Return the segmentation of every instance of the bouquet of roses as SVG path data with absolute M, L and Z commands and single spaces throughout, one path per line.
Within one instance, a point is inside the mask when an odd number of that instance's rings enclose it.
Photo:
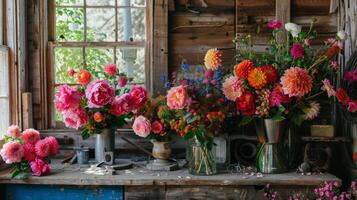
M 14 167 L 12 171 L 12 178 L 26 178 L 31 173 L 35 176 L 39 176 L 48 175 L 50 172 L 49 162 L 50 162 L 49 156 L 55 156 L 58 152 L 58 148 L 59 146 L 56 139 L 53 137 L 47 137 L 43 139 L 40 139 L 40 133 L 33 129 L 28 129 L 22 132 L 18 126 L 13 125 L 8 128 L 7 133 L 4 138 L 5 143 L 0 152 L 2 159 L 8 164 L 14 164 Z
M 61 112 L 65 123 L 67 127 L 78 129 L 78 128 L 83 127 L 81 134 L 84 139 L 85 139 L 96 133 L 100 133 L 104 128 L 111 128 L 113 129 L 121 127 L 126 124 L 128 120 L 132 118 L 133 113 L 144 105 L 147 99 L 147 92 L 145 88 L 137 85 L 130 88 L 127 87 L 128 79 L 124 74 L 118 72 L 117 66 L 114 64 L 106 64 L 104 67 L 104 74 L 107 79 L 92 80 L 91 72 L 84 69 L 78 72 L 77 77 L 78 86 L 63 85 L 59 86 L 58 90 L 55 96 L 55 104 L 57 111 Z M 69 76 L 74 76 L 75 72 L 72 68 L 69 72 Z
M 170 142 L 172 136 L 174 132 L 170 127 L 170 122 L 176 119 L 180 115 L 179 111 L 170 110 L 166 103 L 166 98 L 163 96 L 159 96 L 155 98 L 149 98 L 147 102 L 137 113 L 132 127 L 134 131 L 138 136 L 151 139 L 160 142 Z

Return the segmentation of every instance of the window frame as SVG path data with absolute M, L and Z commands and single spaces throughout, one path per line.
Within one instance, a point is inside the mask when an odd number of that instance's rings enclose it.
M 145 7 L 140 7 L 141 9 L 145 9 L 145 30 L 146 38 L 144 41 L 132 42 L 121 41 L 109 42 L 88 42 L 84 41 L 80 42 L 67 42 L 56 41 L 56 7 L 63 7 L 84 8 L 85 13 L 87 8 L 113 8 L 117 9 L 127 7 L 125 6 L 117 6 L 117 0 L 115 0 L 116 5 L 112 6 L 86 6 L 86 0 L 84 0 L 84 6 L 55 6 L 55 0 L 49 0 L 48 7 L 48 25 L 47 58 L 47 65 L 46 69 L 47 79 L 47 97 L 48 123 L 48 128 L 58 130 L 65 129 L 63 122 L 59 122 L 55 120 L 54 99 L 54 95 L 55 87 L 62 84 L 55 84 L 55 56 L 54 58 L 55 48 L 61 47 L 76 48 L 83 48 L 82 52 L 85 52 L 84 48 L 110 48 L 117 49 L 117 51 L 121 48 L 142 48 L 146 51 L 144 57 L 145 61 L 144 65 L 145 71 L 145 86 L 150 91 L 153 83 L 151 70 L 152 60 L 152 56 L 151 48 L 153 36 L 153 1 L 149 0 L 145 0 Z M 118 61 L 116 53 L 114 49 L 114 62 Z M 84 15 L 84 26 L 87 26 L 86 17 L 86 13 Z M 117 14 L 115 20 L 116 26 L 116 33 L 118 27 Z M 86 28 L 84 28 L 84 38 L 86 38 Z M 83 53 L 83 60 L 85 63 L 85 53 Z M 139 8 L 135 6 L 129 6 L 132 8 Z M 117 39 L 117 32 L 116 34 L 116 41 Z

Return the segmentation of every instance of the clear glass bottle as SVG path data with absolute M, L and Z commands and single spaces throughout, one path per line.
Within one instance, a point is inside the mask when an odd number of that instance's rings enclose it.
M 215 152 L 215 148 L 213 145 L 210 149 L 207 145 L 200 144 L 196 139 L 192 139 L 190 143 L 189 152 L 189 160 L 188 167 L 189 173 L 193 174 L 194 175 L 213 175 L 217 173 L 215 157 L 216 157 Z

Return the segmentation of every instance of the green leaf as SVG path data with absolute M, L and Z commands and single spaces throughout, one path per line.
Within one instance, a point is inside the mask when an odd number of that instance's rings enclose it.
M 276 115 L 272 117 L 274 118 L 271 118 L 275 121 L 282 121 L 286 119 L 285 117 L 279 114 Z
M 242 125 L 240 126 L 245 125 L 251 122 L 253 119 L 252 117 L 248 117 L 244 116 L 240 122 L 239 125 Z
M 84 140 L 88 139 L 91 135 L 89 131 L 89 130 L 86 129 L 82 131 L 81 134 L 83 140 Z
M 19 172 L 17 175 L 12 177 L 12 178 L 21 179 L 27 179 L 30 175 L 30 173 L 26 172 Z

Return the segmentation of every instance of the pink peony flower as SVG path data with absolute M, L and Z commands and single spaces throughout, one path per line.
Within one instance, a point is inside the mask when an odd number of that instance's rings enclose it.
M 331 61 L 331 68 L 335 70 L 339 70 L 340 68 L 340 67 L 339 63 L 335 60 L 333 61 Z
M 292 96 L 298 97 L 302 97 L 311 91 L 312 87 L 312 77 L 308 74 L 307 70 L 297 67 L 292 67 L 286 70 L 285 70 L 284 74 L 281 78 L 281 83 L 284 94 L 289 95 L 289 97 L 294 97 Z
M 323 85 L 321 89 L 324 91 L 326 91 L 328 95 L 328 97 L 335 96 L 336 94 L 336 92 L 328 79 L 324 79 L 323 81 Z
M 86 96 L 88 100 L 88 107 L 91 108 L 101 108 L 112 101 L 113 96 L 115 92 L 114 88 L 110 85 L 108 81 L 104 80 L 96 80 L 91 82 L 85 92 Z
M 146 103 L 147 99 L 147 92 L 145 88 L 142 86 L 136 85 L 132 87 L 129 93 L 130 99 L 130 103 L 132 104 L 132 108 L 134 109 L 138 109 L 140 108 Z
M 282 86 L 279 84 L 275 84 L 273 91 L 270 94 L 268 99 L 269 101 L 269 105 L 273 107 L 275 106 L 279 106 L 283 103 L 289 103 L 291 100 L 288 96 L 283 93 Z
M 280 29 L 282 25 L 282 23 L 278 20 L 272 20 L 267 23 L 267 27 L 270 29 Z
M 75 109 L 75 108 L 79 107 L 81 98 L 82 98 L 82 94 L 79 92 L 75 86 L 62 85 L 58 87 L 58 90 L 55 96 L 55 106 L 58 111 L 61 112 L 71 109 Z
M 35 160 L 30 163 L 30 165 L 33 175 L 36 176 L 48 175 L 50 172 L 50 168 L 48 164 L 43 160 L 38 158 L 35 159 Z
M 126 86 L 126 85 L 128 81 L 127 77 L 122 75 L 122 76 L 119 77 L 118 84 L 117 83 L 118 87 L 120 87 L 121 88 Z
M 117 116 L 124 115 L 124 114 L 128 114 L 132 111 L 131 100 L 130 95 L 128 94 L 121 94 L 123 95 L 117 96 L 115 97 L 111 104 L 112 105 L 111 112 L 112 113 Z
M 75 73 L 75 70 L 72 68 L 71 67 L 68 71 L 68 75 L 71 77 L 73 77 Z
M 34 145 L 27 143 L 29 144 L 25 144 L 23 145 L 24 153 L 24 159 L 29 162 L 34 161 L 36 157 L 36 153 Z
M 107 75 L 111 76 L 115 76 L 117 72 L 117 68 L 116 64 L 112 63 L 111 63 L 104 65 L 104 71 Z
M 36 155 L 42 158 L 44 158 L 50 155 L 51 151 L 51 147 L 49 142 L 44 139 L 39 141 L 35 144 L 35 149 Z
M 290 53 L 293 58 L 295 59 L 302 58 L 304 55 L 304 49 L 302 45 L 298 43 L 294 43 L 291 49 L 290 48 Z
M 54 155 L 53 156 L 57 155 L 59 147 L 59 145 L 55 137 L 49 136 L 50 137 L 46 137 L 44 140 L 49 144 L 50 148 L 50 155 Z
M 34 145 L 35 145 L 38 140 L 39 142 L 40 138 L 40 134 L 37 130 L 33 129 L 27 129 L 22 133 L 21 137 L 26 145 L 28 143 Z
M 16 125 L 11 125 L 7 130 L 7 136 L 8 136 L 12 137 L 17 138 L 21 137 L 21 129 Z
M 162 132 L 163 128 L 163 127 L 162 123 L 158 121 L 154 121 L 151 126 L 152 132 L 155 134 L 160 134 Z
M 16 141 L 11 141 L 7 143 L 6 143 L 0 151 L 0 154 L 3 160 L 8 164 L 17 163 L 21 162 L 21 160 L 24 154 L 23 146 L 18 142 Z
M 349 112 L 353 113 L 357 111 L 357 100 L 353 100 L 355 101 L 350 101 L 348 104 L 348 112 Z
M 138 116 L 135 120 L 132 127 L 135 134 L 141 137 L 142 137 L 146 138 L 150 133 L 151 132 L 151 128 L 150 121 L 146 118 L 143 116 Z
M 86 111 L 82 108 L 76 108 L 78 109 L 63 112 L 63 120 L 65 123 L 65 124 L 67 127 L 77 129 L 84 125 L 88 122 L 88 117 Z
M 235 76 L 230 76 L 232 77 L 227 78 L 223 84 L 223 92 L 225 96 L 228 100 L 235 101 L 245 92 L 243 83 L 240 79 Z
M 189 98 L 186 90 L 184 86 L 175 86 L 177 87 L 173 87 L 168 91 L 167 96 L 167 104 L 170 109 L 182 109 L 186 106 L 188 102 L 188 98 Z

